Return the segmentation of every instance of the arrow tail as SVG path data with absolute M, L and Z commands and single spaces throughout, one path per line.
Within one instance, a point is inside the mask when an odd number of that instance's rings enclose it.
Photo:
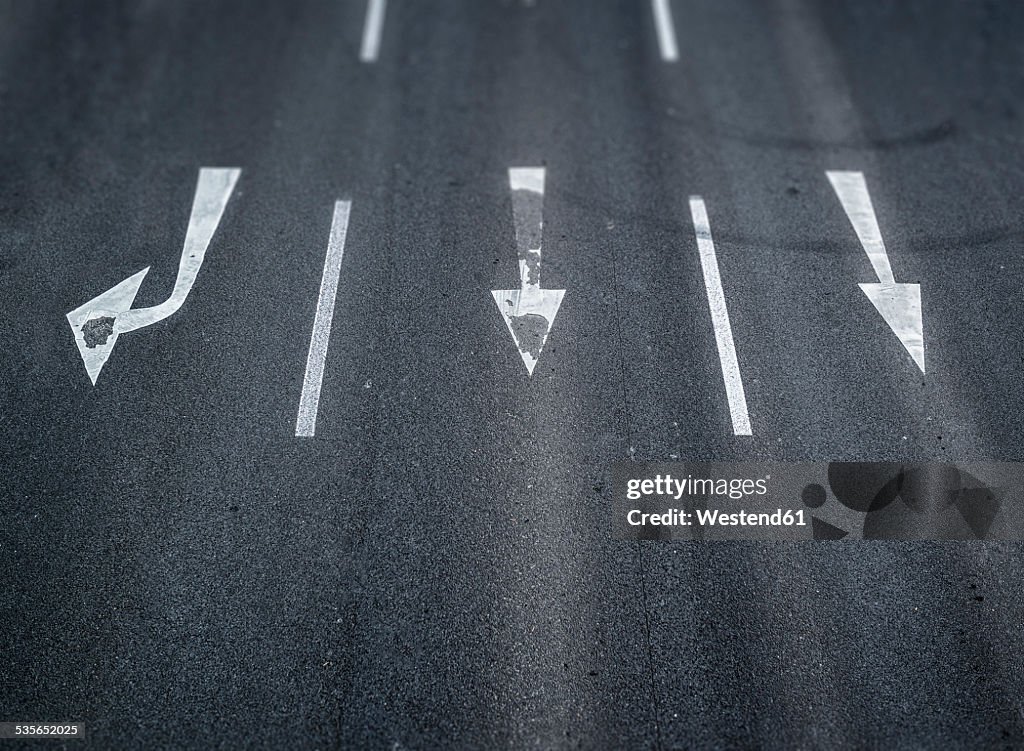
M 891 283 L 895 281 L 877 219 L 863 173 L 859 171 L 827 171 L 827 176 L 848 217 L 873 268 L 880 283 Z
M 542 250 L 543 204 L 545 181 L 545 168 L 541 167 L 509 168 L 509 179 L 512 196 L 513 220 L 519 264 L 521 285 L 524 289 L 529 286 L 539 287 Z
M 164 302 L 156 306 L 129 311 L 118 320 L 118 330 L 122 333 L 149 326 L 177 312 L 192 289 L 204 260 L 206 252 L 222 217 L 241 172 L 238 168 L 202 168 L 199 175 L 175 285 L 169 298 Z

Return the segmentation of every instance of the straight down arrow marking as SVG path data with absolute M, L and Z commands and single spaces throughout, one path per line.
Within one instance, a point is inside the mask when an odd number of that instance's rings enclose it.
M 195 281 L 213 235 L 242 170 L 234 168 L 201 168 L 174 289 L 166 301 L 156 306 L 138 309 L 130 309 L 148 271 L 147 267 L 66 315 L 91 382 L 95 385 L 101 371 L 111 354 L 119 335 L 151 325 L 175 313 L 183 304 Z
M 532 376 L 566 290 L 542 289 L 540 285 L 545 167 L 509 168 L 509 178 L 512 195 L 513 217 L 521 283 L 520 290 L 493 290 L 492 295 L 520 353 L 528 372 Z
M 860 287 L 909 353 L 921 371 L 925 373 L 923 324 L 920 285 L 916 283 L 899 283 L 895 281 L 863 173 L 859 171 L 826 171 L 827 176 L 845 211 L 878 278 L 878 283 L 859 283 Z

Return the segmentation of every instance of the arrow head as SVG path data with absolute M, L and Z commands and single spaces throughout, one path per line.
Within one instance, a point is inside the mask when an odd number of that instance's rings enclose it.
M 920 285 L 905 283 L 860 283 L 860 287 L 896 335 L 924 374 L 925 371 L 923 325 Z
M 76 309 L 66 315 L 91 382 L 95 385 L 100 372 L 110 355 L 120 333 L 117 326 L 117 317 L 130 309 L 149 268 L 147 267 Z
M 492 296 L 513 338 L 530 375 L 533 373 L 561 303 L 566 290 L 542 289 L 536 286 L 528 286 L 518 290 L 493 290 Z

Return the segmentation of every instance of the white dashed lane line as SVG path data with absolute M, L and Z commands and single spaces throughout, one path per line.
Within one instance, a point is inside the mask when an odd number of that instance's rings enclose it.
M 331 229 L 309 349 L 295 432 L 296 437 L 314 437 L 319 402 L 342 262 L 351 208 L 351 201 L 336 201 Z
M 706 207 L 703 199 L 693 195 L 690 199 L 690 207 L 717 345 L 733 427 L 734 435 L 752 435 L 752 431 L 734 342 Z

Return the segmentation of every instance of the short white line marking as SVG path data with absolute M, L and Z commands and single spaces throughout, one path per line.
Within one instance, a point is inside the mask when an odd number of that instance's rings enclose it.
M 658 38 L 662 59 L 667 62 L 678 62 L 678 50 L 669 0 L 652 0 L 652 8 L 657 30 Z
M 734 431 L 735 435 L 752 435 L 751 426 L 728 313 L 705 203 L 699 196 L 690 196 L 690 206 L 716 339 Z
M 377 61 L 386 7 L 386 0 L 368 0 L 360 54 L 360 61 L 370 63 Z
M 307 361 L 302 393 L 300 400 L 295 435 L 299 437 L 314 437 L 320 395 L 331 329 L 351 206 L 351 201 L 336 201 L 332 224 Z

